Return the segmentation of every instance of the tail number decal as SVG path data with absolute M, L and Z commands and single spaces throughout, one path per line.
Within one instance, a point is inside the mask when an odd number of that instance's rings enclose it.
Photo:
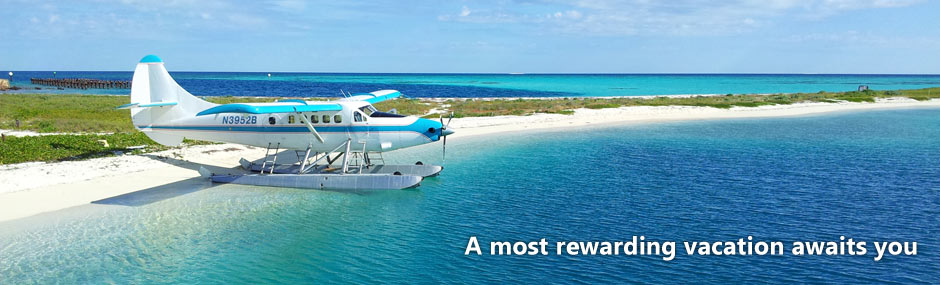
M 257 122 L 257 116 L 223 116 L 222 119 L 222 124 L 256 124 Z

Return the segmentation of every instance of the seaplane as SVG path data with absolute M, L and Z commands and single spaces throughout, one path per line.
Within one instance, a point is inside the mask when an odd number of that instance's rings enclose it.
M 400 115 L 393 111 L 383 112 L 376 109 L 373 104 L 402 97 L 401 92 L 394 90 L 382 90 L 366 93 L 343 93 L 343 97 L 330 101 L 311 101 L 291 99 L 268 103 L 249 103 L 215 104 L 201 99 L 184 90 L 168 73 L 161 58 L 155 55 L 147 55 L 140 60 L 134 72 L 130 95 L 131 103 L 116 107 L 120 109 L 129 109 L 134 127 L 159 144 L 170 146 L 179 146 L 185 138 L 215 142 L 232 143 L 265 148 L 265 158 L 253 161 L 242 158 L 240 163 L 245 172 L 238 174 L 215 174 L 201 167 L 199 173 L 214 182 L 266 186 L 336 190 L 402 189 L 417 187 L 425 177 L 438 175 L 444 167 L 419 162 L 409 165 L 386 165 L 382 153 L 443 140 L 442 155 L 446 155 L 446 137 L 456 131 L 448 127 L 453 115 L 444 123 L 443 115 L 436 120 Z

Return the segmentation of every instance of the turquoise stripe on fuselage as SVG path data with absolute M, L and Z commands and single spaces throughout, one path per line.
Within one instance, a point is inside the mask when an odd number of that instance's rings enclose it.
M 439 139 L 439 135 L 436 130 L 440 128 L 435 121 L 424 119 L 419 119 L 412 124 L 404 126 L 318 126 L 313 127 L 320 133 L 369 132 L 400 132 L 407 131 L 419 133 L 435 141 Z M 234 125 L 191 126 L 161 126 L 138 126 L 138 128 L 163 129 L 170 130 L 192 130 L 215 131 L 238 132 L 285 133 L 309 133 L 310 131 L 304 126 L 256 126 Z M 429 131 L 433 129 L 436 131 Z

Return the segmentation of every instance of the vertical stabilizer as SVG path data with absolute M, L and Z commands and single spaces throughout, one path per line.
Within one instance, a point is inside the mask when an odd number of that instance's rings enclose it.
M 136 128 L 144 132 L 152 139 L 160 144 L 174 146 L 179 145 L 184 137 L 175 134 L 149 128 L 153 126 L 159 126 L 176 125 L 180 119 L 192 118 L 199 112 L 216 105 L 195 97 L 178 85 L 165 69 L 163 61 L 155 55 L 146 55 L 139 63 L 134 72 L 131 90 L 131 103 L 142 106 L 151 105 L 163 105 L 161 106 L 141 108 L 137 107 L 131 109 L 132 120 Z

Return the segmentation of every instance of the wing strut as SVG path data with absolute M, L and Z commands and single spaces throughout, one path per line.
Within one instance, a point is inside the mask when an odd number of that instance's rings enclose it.
M 321 136 L 315 129 L 309 121 L 308 117 L 307 117 L 301 112 L 296 112 L 299 116 L 301 121 L 305 124 L 308 129 L 321 143 L 325 143 L 324 139 Z

